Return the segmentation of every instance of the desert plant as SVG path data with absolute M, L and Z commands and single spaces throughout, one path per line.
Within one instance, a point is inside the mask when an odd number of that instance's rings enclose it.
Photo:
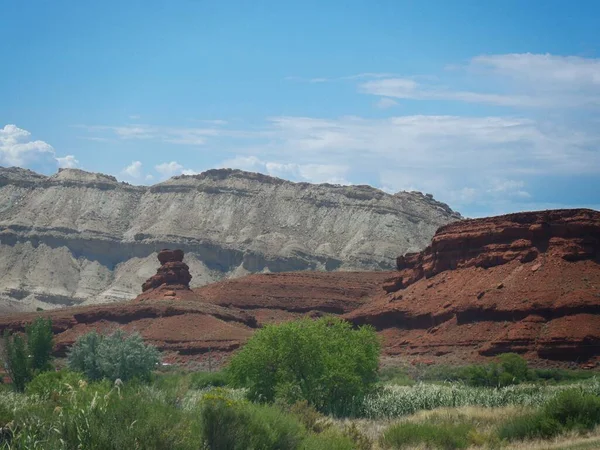
M 84 379 L 84 375 L 79 373 L 63 370 L 59 371 L 50 371 L 42 373 L 36 376 L 32 381 L 28 383 L 25 389 L 26 394 L 30 395 L 34 395 L 43 400 L 51 399 L 58 400 L 58 398 L 72 391 L 75 387 L 79 386 Z
M 375 331 L 369 327 L 361 327 L 354 330 L 350 324 L 338 318 L 325 317 L 317 320 L 306 319 L 277 325 L 270 325 L 256 332 L 250 340 L 232 359 L 228 370 L 234 385 L 246 387 L 252 400 L 271 402 L 278 398 L 291 403 L 306 400 L 319 411 L 338 415 L 346 414 L 361 401 L 363 396 L 370 392 L 376 380 L 380 345 Z
M 89 379 L 94 380 L 105 378 L 112 380 L 120 379 L 124 381 L 134 378 L 148 379 L 152 371 L 159 362 L 159 353 L 153 346 L 145 344 L 139 334 L 127 335 L 123 330 L 117 330 L 107 335 L 100 335 L 94 332 L 89 333 L 79 338 L 68 353 L 68 363 L 71 370 L 84 373 Z

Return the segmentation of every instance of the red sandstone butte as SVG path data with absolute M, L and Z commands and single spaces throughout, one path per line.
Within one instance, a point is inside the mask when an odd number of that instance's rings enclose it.
M 441 227 L 433 237 L 431 245 L 422 252 L 397 258 L 398 273 L 383 284 L 384 291 L 365 305 L 343 316 L 357 324 L 373 324 L 383 337 L 386 354 L 410 357 L 445 357 L 467 361 L 506 352 L 518 352 L 532 359 L 579 362 L 598 359 L 600 355 L 600 213 L 592 210 L 576 209 L 520 213 L 482 219 L 466 220 Z

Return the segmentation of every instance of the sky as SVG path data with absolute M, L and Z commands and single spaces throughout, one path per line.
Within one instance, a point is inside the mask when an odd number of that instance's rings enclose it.
M 390 193 L 406 190 L 428 193 L 470 218 L 527 210 L 576 207 L 600 208 L 600 64 L 599 1 L 441 0 L 204 1 L 200 0 L 79 2 L 56 0 L 0 0 L 0 167 L 20 166 L 50 175 L 63 167 L 106 173 L 133 184 L 156 184 L 172 176 L 225 167 L 259 172 L 294 181 L 342 184 L 368 184 Z

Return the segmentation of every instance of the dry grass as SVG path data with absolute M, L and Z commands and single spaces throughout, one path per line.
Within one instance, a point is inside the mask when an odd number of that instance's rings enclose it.
M 335 420 L 334 425 L 342 429 L 353 424 L 374 443 L 373 450 L 379 450 L 383 449 L 378 443 L 382 434 L 390 425 L 401 422 L 432 423 L 471 423 L 482 436 L 491 435 L 499 424 L 510 418 L 528 411 L 528 409 L 520 407 L 487 408 L 479 407 L 461 407 L 459 408 L 443 408 L 427 411 L 421 411 L 415 414 L 401 419 L 387 420 L 351 419 Z M 600 450 L 600 427 L 597 427 L 594 431 L 583 436 L 574 433 L 563 435 L 553 439 L 544 441 L 527 441 L 496 446 L 483 445 L 471 447 L 472 450 L 478 449 L 497 448 L 504 450 Z M 405 450 L 431 450 L 423 446 L 413 446 Z

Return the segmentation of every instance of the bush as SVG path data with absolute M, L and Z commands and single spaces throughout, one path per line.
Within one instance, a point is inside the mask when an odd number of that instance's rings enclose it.
M 600 399 L 597 395 L 584 393 L 576 389 L 570 389 L 560 393 L 546 404 L 540 411 L 519 416 L 509 420 L 499 430 L 500 439 L 515 440 L 542 438 L 549 438 L 570 430 L 590 430 L 600 423 Z
M 338 318 L 325 317 L 318 320 L 307 319 L 276 325 L 269 325 L 255 333 L 248 343 L 232 358 L 228 370 L 234 385 L 248 388 L 251 400 L 271 402 L 278 398 L 290 403 L 306 400 L 319 411 L 339 415 L 348 414 L 372 388 L 376 380 L 380 347 L 377 335 L 371 327 L 362 327 L 354 331 L 350 324 Z
M 228 385 L 229 381 L 225 372 L 195 372 L 190 374 L 190 389 L 204 389 L 208 387 L 222 387 Z
M 120 379 L 124 381 L 134 378 L 149 379 L 151 372 L 159 362 L 159 353 L 153 346 L 145 344 L 139 334 L 128 335 L 120 329 L 108 335 L 100 335 L 95 332 L 88 333 L 79 338 L 68 353 L 68 365 L 71 370 L 84 373 L 91 380 L 98 380 L 104 378 L 112 380 Z
M 340 433 L 334 430 L 329 430 L 320 434 L 313 434 L 307 437 L 300 447 L 301 450 L 357 450 L 355 444 L 351 438 Z
M 4 358 L 7 370 L 15 389 L 20 392 L 24 391 L 26 384 L 38 373 L 51 369 L 50 361 L 53 344 L 53 336 L 51 328 L 51 321 L 48 319 L 38 318 L 32 323 L 26 326 L 26 331 L 27 341 L 19 334 L 13 334 L 7 329 L 4 334 Z
M 63 370 L 57 372 L 53 371 L 41 373 L 37 376 L 26 386 L 25 391 L 27 395 L 35 395 L 44 400 L 52 399 L 56 400 L 61 396 L 79 386 L 81 381 L 84 379 L 84 375 L 79 373 Z
M 381 445 L 385 448 L 389 448 L 400 449 L 420 445 L 424 445 L 428 448 L 455 449 L 461 449 L 466 448 L 471 444 L 470 440 L 470 436 L 473 432 L 473 427 L 468 424 L 444 424 L 416 423 L 406 422 L 393 425 L 384 432 L 380 440 Z
M 306 436 L 304 428 L 297 419 L 273 406 L 252 404 L 244 401 L 235 401 L 218 394 L 206 395 L 201 411 L 202 428 L 206 446 L 212 450 L 232 450 L 275 449 L 286 450 L 297 449 Z

